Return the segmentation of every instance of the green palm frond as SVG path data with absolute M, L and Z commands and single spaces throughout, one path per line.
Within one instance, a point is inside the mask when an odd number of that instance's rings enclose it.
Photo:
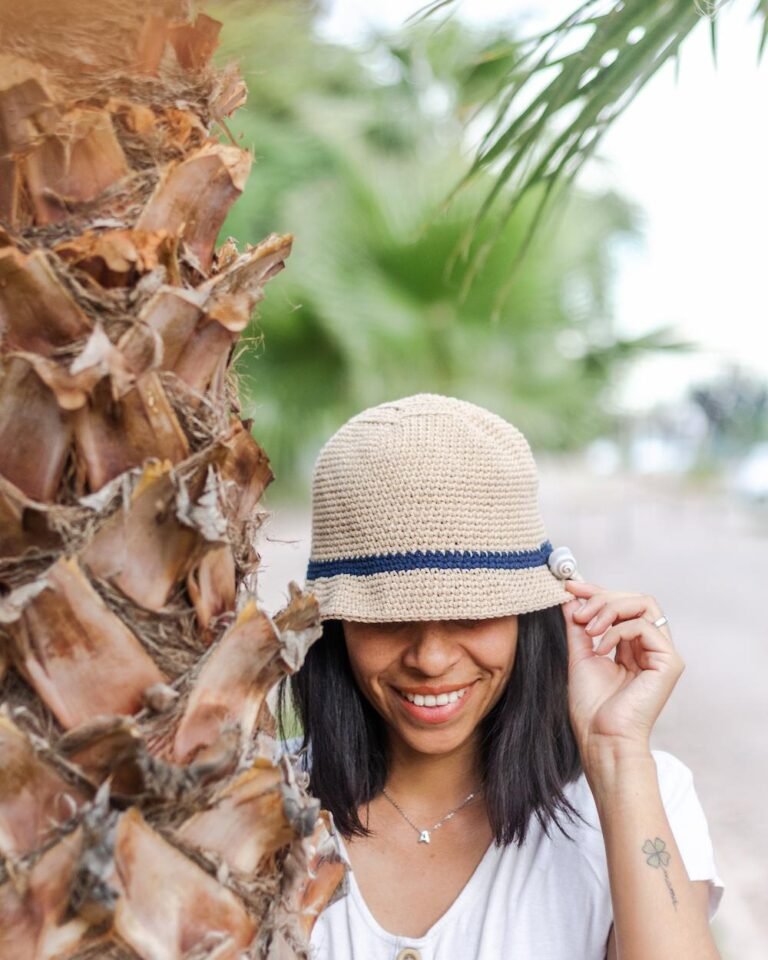
M 765 47 L 768 40 L 768 0 L 759 0 L 752 15 L 758 18 L 762 18 L 762 25 L 760 41 L 758 51 L 758 63 L 762 63 L 762 58 Z
M 420 8 L 413 14 L 406 19 L 406 23 L 412 23 L 417 22 L 430 16 L 442 9 L 453 5 L 455 0 L 433 0 Z
M 602 0 L 589 0 L 553 29 L 524 41 L 498 92 L 496 113 L 471 165 L 449 196 L 449 202 L 483 171 L 491 170 L 494 179 L 464 240 L 460 255 L 480 265 L 490 246 L 476 247 L 477 227 L 500 201 L 505 203 L 504 214 L 496 221 L 498 230 L 516 213 L 524 195 L 543 189 L 523 245 L 512 267 L 518 267 L 543 219 L 567 189 L 608 130 L 644 86 L 670 58 L 677 56 L 681 44 L 703 17 L 690 0 L 642 0 L 613 4 L 604 13 Z M 583 46 L 564 55 L 557 55 L 562 42 L 585 28 L 591 32 Z M 536 84 L 540 89 L 520 105 Z

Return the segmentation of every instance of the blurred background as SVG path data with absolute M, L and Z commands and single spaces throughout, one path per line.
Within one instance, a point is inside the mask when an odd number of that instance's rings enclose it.
M 249 103 L 231 120 L 230 134 L 255 153 L 254 170 L 221 235 L 255 243 L 271 231 L 290 231 L 297 238 L 286 271 L 272 281 L 237 362 L 245 415 L 270 458 L 276 479 L 265 493 L 259 599 L 273 613 L 285 602 L 290 578 L 302 583 L 310 547 L 309 497 L 312 467 L 319 448 L 348 417 L 373 404 L 422 391 L 450 394 L 485 406 L 521 427 L 540 464 L 542 509 L 551 541 L 572 547 L 585 578 L 609 587 L 654 593 L 667 614 L 687 668 L 656 728 L 654 746 L 674 753 L 693 770 L 726 891 L 713 925 L 724 960 L 763 960 L 768 954 L 768 751 L 766 747 L 768 648 L 761 583 L 768 564 L 768 329 L 764 293 L 768 207 L 767 62 L 757 56 L 765 40 L 766 4 L 639 0 L 623 4 L 577 3 L 506 0 L 436 3 L 425 17 L 421 0 L 221 1 L 205 7 L 225 24 L 220 59 L 237 59 L 248 83 Z M 572 21 L 546 39 L 559 42 L 542 69 L 542 38 L 569 17 Z M 579 68 L 573 89 L 556 86 L 575 63 Z M 618 33 L 606 17 L 624 16 Z

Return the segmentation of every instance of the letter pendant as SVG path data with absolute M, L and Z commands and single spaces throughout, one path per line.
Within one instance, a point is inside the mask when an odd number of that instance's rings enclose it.
M 421 843 L 430 843 L 430 835 L 429 831 L 425 829 L 421 831 L 418 842 Z

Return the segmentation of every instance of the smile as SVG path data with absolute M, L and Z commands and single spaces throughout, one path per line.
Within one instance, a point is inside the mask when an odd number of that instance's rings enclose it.
M 402 691 L 398 691 L 401 695 L 410 702 L 418 706 L 424 706 L 429 707 L 442 706 L 455 702 L 463 697 L 470 687 L 466 686 L 457 690 L 454 690 L 449 693 L 431 694 L 413 694 Z
M 416 692 L 412 690 L 408 691 L 391 687 L 401 708 L 410 718 L 429 724 L 438 724 L 451 720 L 465 709 L 466 705 L 470 698 L 475 682 L 462 687 L 444 688 L 437 693 Z

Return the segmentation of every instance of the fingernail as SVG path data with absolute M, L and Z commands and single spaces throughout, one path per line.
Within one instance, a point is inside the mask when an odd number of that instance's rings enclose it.
M 598 618 L 597 615 L 591 619 L 587 625 L 585 629 L 589 630 L 594 627 L 596 623 Z

